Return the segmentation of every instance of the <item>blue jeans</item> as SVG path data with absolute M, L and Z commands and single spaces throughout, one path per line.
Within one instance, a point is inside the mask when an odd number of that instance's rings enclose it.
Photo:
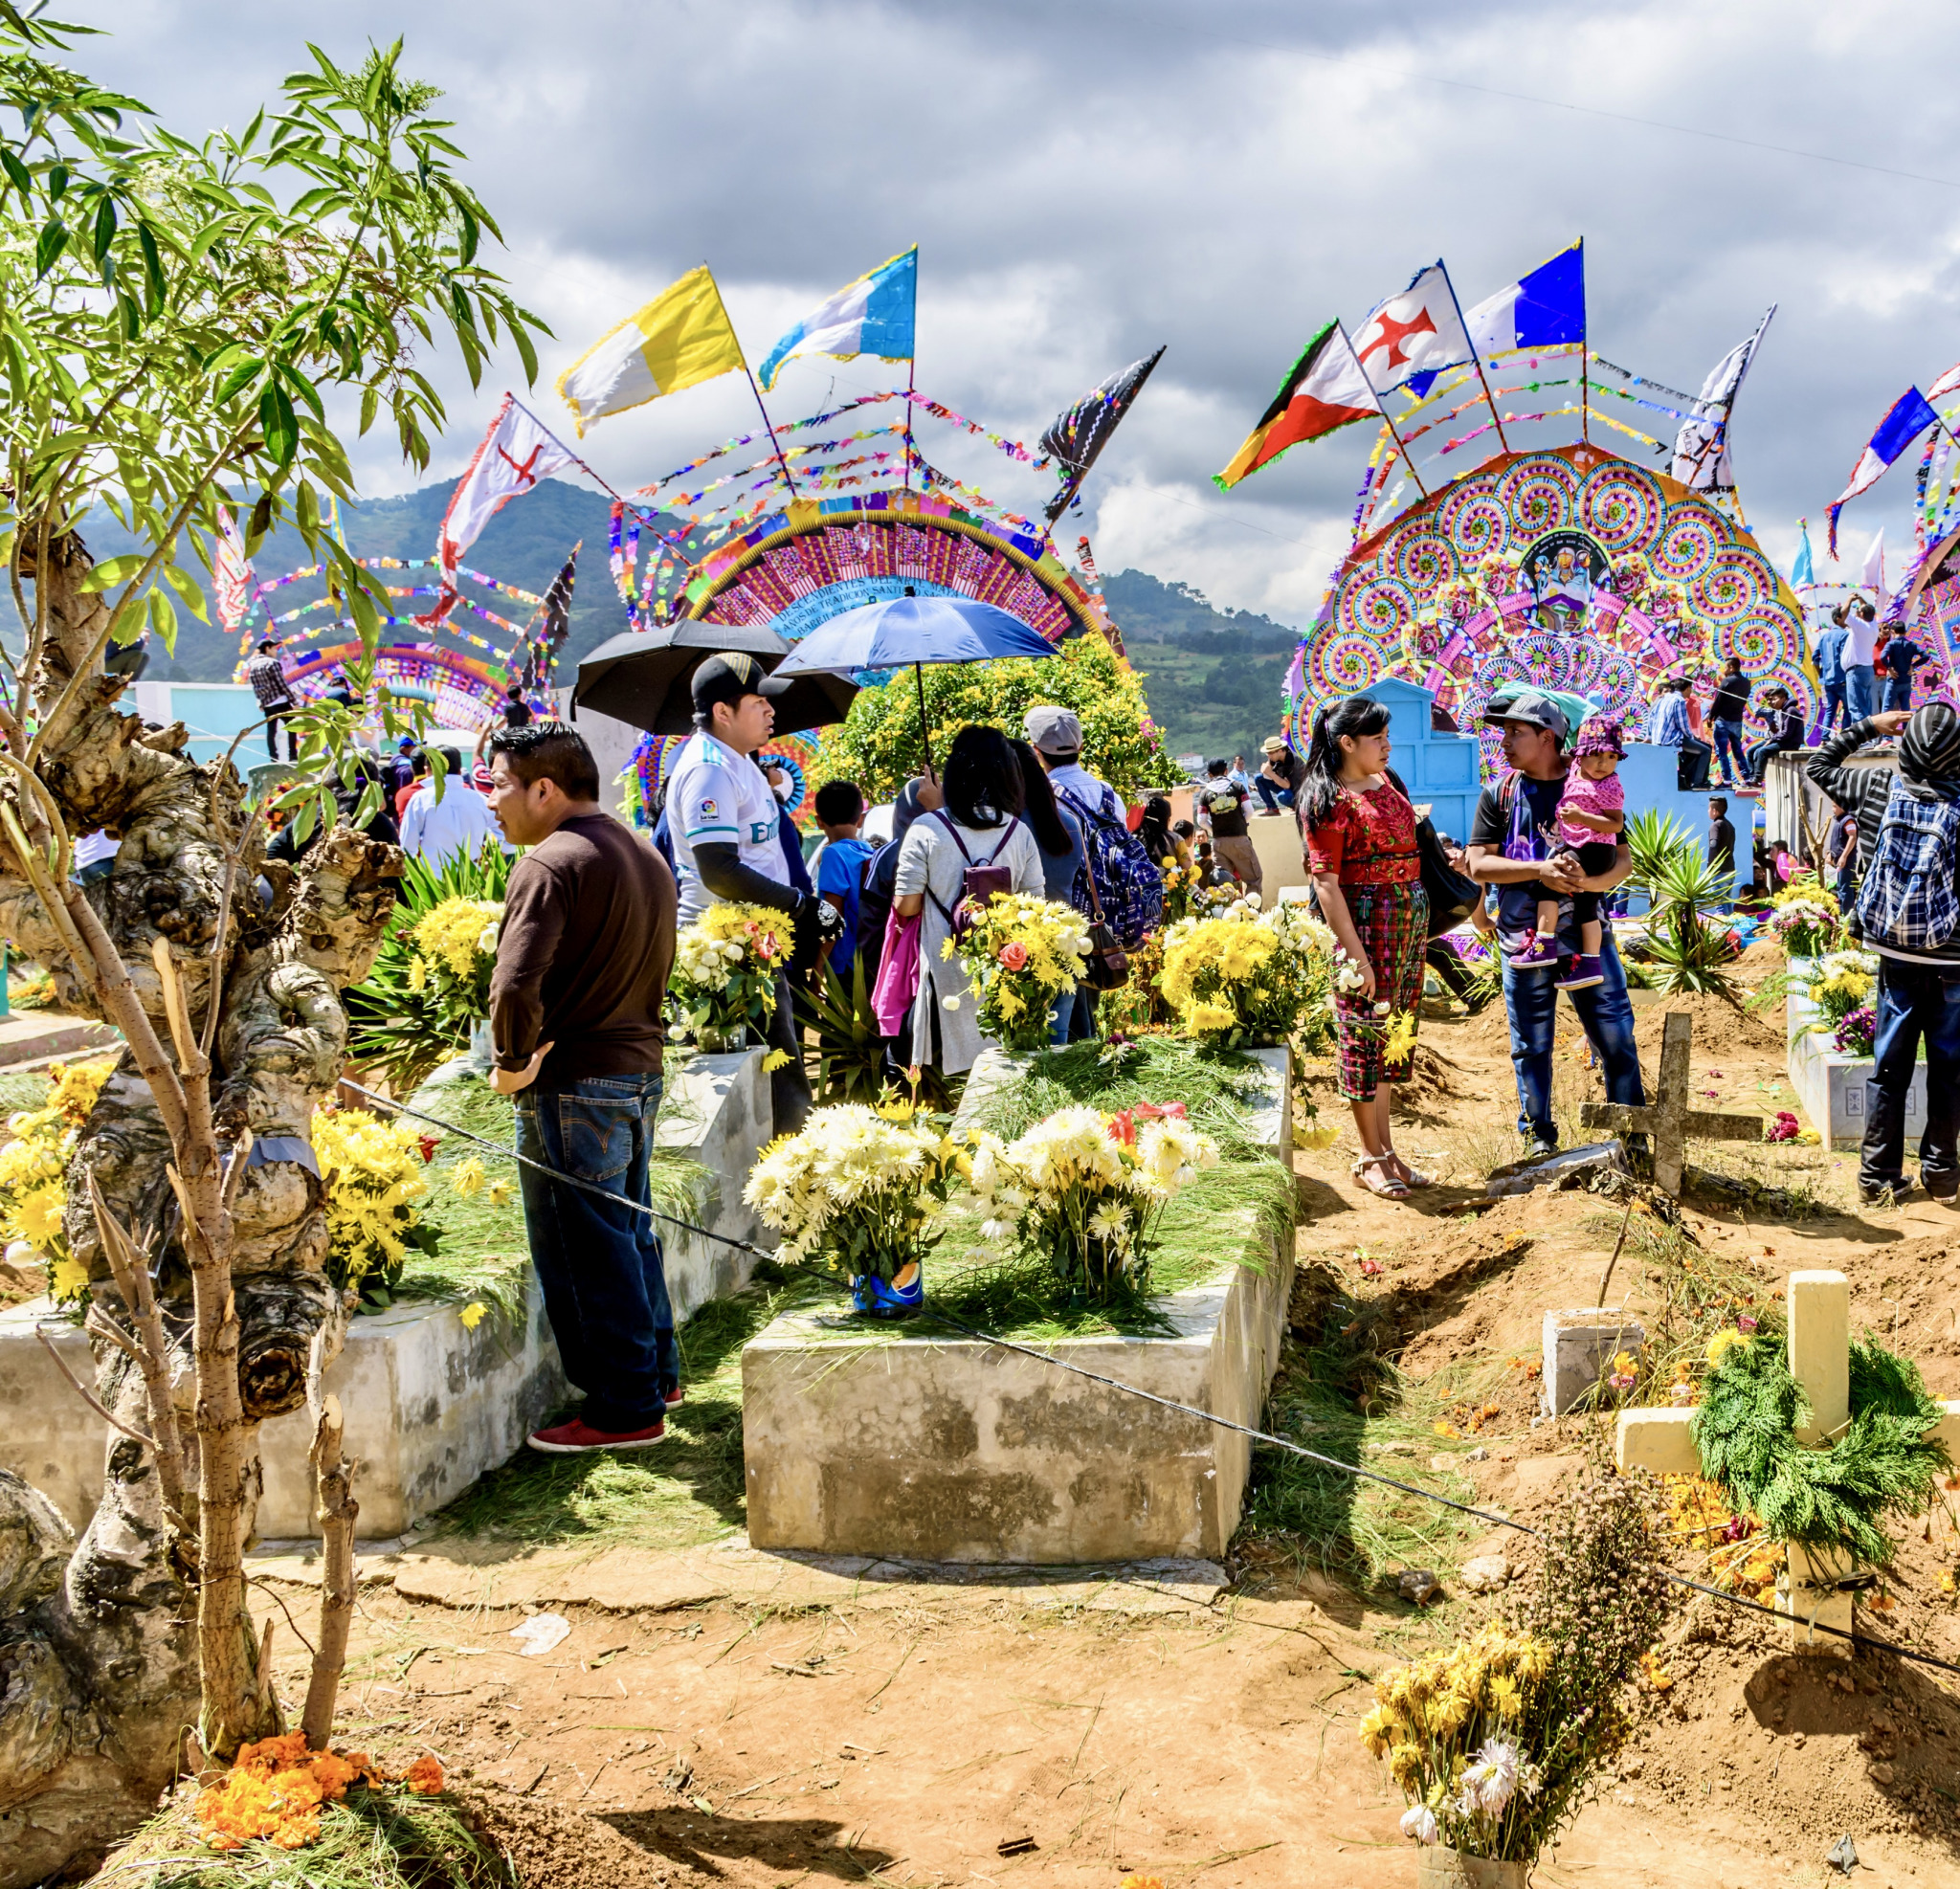
M 1072 1042 L 1091 1039 L 1095 1034 L 1094 990 L 1087 983 L 1080 983 L 1072 989 L 1058 994 L 1050 1011 L 1051 1048 L 1060 1049 Z
M 1926 1056 L 1926 1122 L 1920 1145 L 1921 1182 L 1932 1195 L 1950 1198 L 1960 1187 L 1960 1157 L 1956 1157 L 1956 1130 L 1960 1130 L 1960 965 L 1948 973 L 1937 967 L 1903 964 L 1881 954 L 1876 1009 L 1875 1071 L 1868 1094 L 1866 1129 L 1862 1145 L 1860 1182 L 1875 1189 L 1897 1185 L 1902 1175 L 1906 1098 L 1922 1038 Z
M 1868 718 L 1876 709 L 1875 670 L 1871 664 L 1856 665 L 1846 664 L 1843 670 L 1848 719 L 1850 724 Z
M 1743 743 L 1744 723 L 1739 720 L 1715 719 L 1711 723 L 1718 765 L 1726 781 L 1733 786 L 1748 778 L 1748 771 Z
M 1904 678 L 1888 677 L 1885 681 L 1883 693 L 1883 709 L 1888 710 L 1910 710 L 1912 703 L 1912 685 L 1909 678 Z
M 679 1362 L 659 1239 L 649 1217 L 521 1166 L 520 1174 L 526 1229 L 548 1319 L 568 1378 L 587 1394 L 582 1419 L 597 1431 L 617 1435 L 648 1428 L 662 1416 L 666 1394 L 679 1386 Z M 518 1152 L 642 1205 L 650 1204 L 648 1159 L 663 1078 L 654 1073 L 585 1079 L 556 1090 L 531 1087 L 516 1097 Z
M 1768 759 L 1772 755 L 1782 750 L 1780 741 L 1771 738 L 1753 744 L 1748 749 L 1746 776 L 1748 781 L 1760 786 L 1766 775 Z
M 1555 1011 L 1559 995 L 1552 967 L 1519 971 L 1505 959 L 1502 979 L 1520 1105 L 1519 1132 L 1536 1143 L 1556 1145 L 1551 1100 Z M 1602 938 L 1600 956 L 1602 984 L 1566 992 L 1601 1064 L 1609 1101 L 1642 1107 L 1644 1095 L 1635 1037 L 1633 1008 L 1611 934 Z
M 1818 727 L 1819 741 L 1829 740 L 1839 717 L 1844 716 L 1849 722 L 1844 684 L 1841 678 L 1835 680 L 1826 679 L 1823 683 L 1823 702 Z

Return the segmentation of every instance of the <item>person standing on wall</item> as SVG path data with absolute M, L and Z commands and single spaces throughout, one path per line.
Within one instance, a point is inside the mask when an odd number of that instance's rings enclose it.
M 1748 779 L 1749 771 L 1744 746 L 1744 719 L 1748 709 L 1752 685 L 1738 657 L 1732 656 L 1726 659 L 1723 673 L 1710 704 L 1709 721 L 1714 740 L 1716 761 L 1726 786 L 1740 787 Z
M 1551 1099 L 1553 1049 L 1558 991 L 1551 969 L 1519 970 L 1512 961 L 1536 924 L 1536 881 L 1551 887 L 1567 901 L 1580 891 L 1608 892 L 1625 878 L 1633 862 L 1623 835 L 1609 871 L 1587 877 L 1574 857 L 1553 861 L 1551 833 L 1570 762 L 1563 748 L 1570 728 L 1563 708 L 1541 693 L 1528 691 L 1494 695 L 1483 718 L 1502 729 L 1503 761 L 1512 771 L 1481 792 L 1467 853 L 1471 877 L 1498 889 L 1498 942 L 1503 960 L 1503 985 L 1520 1109 L 1518 1125 L 1533 1156 L 1552 1153 L 1558 1146 Z M 1566 993 L 1598 1058 L 1610 1101 L 1644 1106 L 1632 1004 L 1609 923 L 1600 940 L 1601 983 Z M 1567 903 L 1561 909 L 1560 945 L 1576 954 L 1576 923 Z
M 271 760 L 278 760 L 278 740 L 281 720 L 289 718 L 297 706 L 278 653 L 278 641 L 266 636 L 257 644 L 257 651 L 247 666 L 247 678 L 265 719 L 267 750 Z M 288 720 L 286 731 L 288 763 L 297 762 L 297 738 Z
M 669 779 L 666 812 L 679 876 L 679 922 L 685 927 L 717 901 L 759 904 L 792 915 L 796 922 L 798 963 L 813 963 L 821 941 L 841 929 L 841 917 L 818 896 L 793 887 L 779 833 L 781 807 L 768 781 L 751 757 L 774 730 L 773 700 L 791 686 L 790 678 L 770 679 L 751 654 L 725 652 L 708 656 L 696 670 L 691 683 L 696 730 L 679 752 Z M 768 1034 L 769 1048 L 784 1055 L 770 1076 L 774 1134 L 798 1133 L 813 1103 L 791 995 L 791 967 L 784 966 L 776 978 L 776 1001 Z
M 509 842 L 529 849 L 512 869 L 491 983 L 492 1088 L 516 1100 L 518 1152 L 625 1201 L 604 1198 L 524 1165 L 519 1168 L 526 1230 L 548 1317 L 568 1378 L 587 1394 L 579 1414 L 528 1436 L 533 1450 L 567 1455 L 649 1447 L 664 1436 L 664 1409 L 679 1396 L 679 1357 L 659 1240 L 649 1216 L 625 1204 L 650 1205 L 648 1161 L 662 1083 L 662 1009 L 675 949 L 677 889 L 664 862 L 646 841 L 602 809 L 598 768 L 582 737 L 562 723 L 548 722 L 498 730 L 491 741 L 492 812 Z M 472 792 L 457 779 L 451 792 Z
M 1882 707 L 1887 710 L 1910 710 L 1912 705 L 1913 675 L 1916 669 L 1930 659 L 1930 652 L 1912 640 L 1903 625 L 1895 630 L 1885 645 Z
M 1875 675 L 1875 660 L 1878 631 L 1875 607 L 1870 600 L 1861 598 L 1850 606 L 1846 618 L 1847 637 L 1843 655 L 1843 665 L 1848 720 L 1855 722 L 1866 720 L 1878 709 Z
M 503 700 L 499 705 L 497 715 L 489 721 L 479 732 L 474 752 L 474 764 L 481 764 L 492 740 L 500 728 L 514 728 L 528 725 L 534 718 L 531 710 L 524 700 L 522 686 L 514 682 L 505 687 Z
M 1298 811 L 1321 912 L 1360 980 L 1358 988 L 1334 992 L 1339 1088 L 1350 1105 L 1363 1151 L 1351 1169 L 1364 1188 L 1384 1198 L 1404 1199 L 1411 1189 L 1433 1186 L 1433 1177 L 1409 1167 L 1392 1146 L 1392 1087 L 1407 1078 L 1423 987 L 1429 916 L 1413 806 L 1389 777 L 1389 711 L 1365 694 L 1324 705 L 1315 715 Z M 1407 1028 L 1407 1041 L 1391 1060 L 1388 1044 L 1390 1030 Z
M 1814 658 L 1823 694 L 1823 700 L 1817 729 L 1817 738 L 1820 742 L 1830 738 L 1839 718 L 1846 713 L 1845 679 L 1843 658 L 1847 636 L 1844 606 L 1840 604 L 1832 609 L 1815 646 Z

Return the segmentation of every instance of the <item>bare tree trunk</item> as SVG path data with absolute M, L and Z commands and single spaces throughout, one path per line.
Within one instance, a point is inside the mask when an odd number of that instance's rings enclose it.
M 9 767 L 0 809 L 31 844 L 0 847 L 0 937 L 51 968 L 64 1003 L 118 1024 L 128 1045 L 83 1131 L 70 1167 L 65 1237 L 90 1272 L 100 1310 L 124 1332 L 160 1331 L 168 1348 L 168 1370 L 145 1372 L 122 1348 L 95 1329 L 98 1396 L 125 1424 L 154 1427 L 158 1382 L 173 1401 L 182 1466 L 161 1467 L 143 1444 L 111 1434 L 101 1505 L 73 1552 L 58 1516 L 17 1478 L 0 1478 L 0 1889 L 13 1889 L 103 1848 L 146 1814 L 176 1768 L 189 1729 L 218 1757 L 275 1727 L 277 1706 L 249 1627 L 242 1563 L 260 1492 L 257 1426 L 304 1403 L 310 1358 L 321 1367 L 339 1353 L 346 1307 L 323 1272 L 328 1248 L 322 1184 L 306 1161 L 283 1158 L 309 1142 L 313 1105 L 334 1092 L 347 1033 L 339 989 L 368 974 L 393 902 L 399 853 L 342 827 L 321 838 L 269 905 L 259 897 L 260 835 L 235 773 L 188 760 L 182 724 L 160 730 L 120 711 L 121 678 L 91 675 L 39 734 L 32 786 Z M 79 589 L 91 564 L 78 539 L 54 539 L 42 572 L 51 633 L 38 697 L 44 715 L 55 709 L 102 630 L 101 599 Z M 122 842 L 111 874 L 85 889 L 55 880 L 35 856 L 55 814 L 71 836 L 103 828 Z M 153 1309 L 129 1301 L 91 1202 L 91 1177 L 106 1213 L 131 1233 L 153 1279 Z M 185 1534 L 168 1510 L 183 1487 L 196 1489 L 197 1533 Z M 219 1008 L 209 1062 L 199 1047 L 212 1000 Z
M 329 1393 L 322 1406 L 311 1454 L 316 1476 L 318 1516 L 323 1540 L 323 1586 L 319 1636 L 301 1720 L 309 1750 L 327 1748 L 340 1680 L 344 1670 L 356 1596 L 357 1574 L 354 1548 L 358 1504 L 350 1493 L 356 1465 L 343 1457 L 344 1426 L 340 1401 Z

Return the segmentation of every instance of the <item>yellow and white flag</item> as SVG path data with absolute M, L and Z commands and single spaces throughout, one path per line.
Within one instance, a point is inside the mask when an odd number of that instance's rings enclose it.
M 594 421 L 745 367 L 745 359 L 709 267 L 702 264 L 596 342 L 557 382 L 557 391 L 574 412 L 580 435 Z

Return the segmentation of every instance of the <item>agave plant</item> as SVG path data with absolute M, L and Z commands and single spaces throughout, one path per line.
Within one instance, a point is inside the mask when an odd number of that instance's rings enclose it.
M 468 1048 L 472 1020 L 444 1003 L 432 981 L 418 986 L 412 974 L 411 928 L 429 911 L 449 898 L 503 901 L 514 857 L 493 842 L 486 842 L 477 859 L 455 855 L 438 866 L 415 857 L 405 857 L 396 908 L 368 978 L 344 994 L 349 1021 L 349 1054 L 354 1059 L 385 1067 L 396 1091 L 404 1094 L 432 1068 Z
M 821 992 L 813 993 L 799 986 L 795 992 L 799 1027 L 815 1031 L 819 1058 L 819 1090 L 825 1100 L 877 1104 L 883 1085 L 883 1047 L 865 975 L 864 958 L 855 957 L 849 989 L 827 964 L 823 969 Z
M 1655 972 L 1654 986 L 1666 992 L 1688 991 L 1732 995 L 1733 978 L 1726 967 L 1734 954 L 1727 923 L 1718 913 L 1711 921 L 1704 916 L 1704 910 L 1729 899 L 1733 876 L 1711 865 L 1699 847 L 1691 842 L 1651 854 L 1651 876 L 1643 881 L 1652 904 L 1640 954 Z M 1641 816 L 1659 825 L 1658 815 Z

